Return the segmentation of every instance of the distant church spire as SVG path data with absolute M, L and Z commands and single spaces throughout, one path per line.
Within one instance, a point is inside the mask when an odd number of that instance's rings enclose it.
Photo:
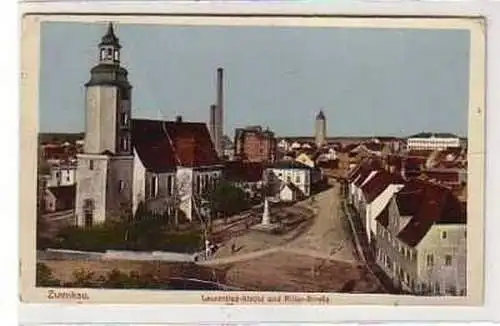
M 323 110 L 320 110 L 316 117 L 316 120 L 326 120 Z
M 317 148 L 320 148 L 326 144 L 326 118 L 324 113 L 321 109 L 317 115 L 316 114 L 315 129 L 315 141 Z

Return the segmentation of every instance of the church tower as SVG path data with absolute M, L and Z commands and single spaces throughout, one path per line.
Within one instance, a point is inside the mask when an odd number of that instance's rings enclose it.
M 326 118 L 322 110 L 320 110 L 316 117 L 315 124 L 315 142 L 317 147 L 320 148 L 325 145 L 326 145 Z
M 101 223 L 110 218 L 123 216 L 124 211 L 132 208 L 133 154 L 131 140 L 131 92 L 132 88 L 128 80 L 128 71 L 120 65 L 120 56 L 121 46 L 110 22 L 105 34 L 98 45 L 98 64 L 91 69 L 90 79 L 85 85 L 86 102 L 85 109 L 85 130 L 84 153 L 78 155 L 78 165 L 76 175 L 77 186 L 75 211 L 77 225 L 82 226 L 90 226 L 97 223 Z

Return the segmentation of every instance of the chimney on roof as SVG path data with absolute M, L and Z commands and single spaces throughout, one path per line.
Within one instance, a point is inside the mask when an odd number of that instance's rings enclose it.
M 182 116 L 178 115 L 177 117 L 176 115 L 176 120 L 174 120 L 178 123 L 182 123 L 183 119 L 182 121 Z
M 217 92 L 216 97 L 216 107 L 214 129 L 214 144 L 218 155 L 222 158 L 223 152 L 223 139 L 224 131 L 223 133 L 224 100 L 224 94 L 223 89 L 224 85 L 224 81 L 223 74 L 224 76 L 223 68 L 217 68 L 217 81 L 216 88 Z

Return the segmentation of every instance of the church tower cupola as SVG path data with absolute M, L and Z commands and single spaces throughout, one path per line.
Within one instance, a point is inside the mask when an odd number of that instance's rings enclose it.
M 108 28 L 106 34 L 102 38 L 99 44 L 99 62 L 105 64 L 119 64 L 120 60 L 120 52 L 121 46 L 119 42 L 119 38 L 115 35 L 113 25 L 112 23 L 109 23 Z

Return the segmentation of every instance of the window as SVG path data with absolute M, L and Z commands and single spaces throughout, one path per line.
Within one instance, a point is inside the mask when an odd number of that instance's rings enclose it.
M 151 191 L 150 193 L 152 198 L 153 198 L 157 197 L 158 191 L 158 177 L 156 176 L 152 176 L 151 179 Z
M 442 231 L 441 234 L 441 239 L 447 239 L 447 232 L 446 231 Z
M 93 224 L 93 217 L 94 203 L 92 199 L 86 199 L 83 204 L 84 220 L 84 227 L 91 227 Z
M 89 160 L 89 169 L 92 170 L 94 169 L 94 161 L 93 160 Z
M 118 189 L 120 193 L 124 190 L 125 186 L 125 184 L 123 180 L 119 180 L 119 185 Z
M 198 194 L 201 190 L 201 184 L 202 182 L 201 175 L 197 175 L 196 182 L 196 191 Z
M 60 172 L 56 172 L 56 178 L 60 178 Z
M 434 262 L 434 258 L 432 254 L 428 254 L 426 258 L 427 262 L 427 266 L 433 266 Z
M 121 150 L 124 151 L 128 151 L 128 139 L 126 138 L 121 138 Z
M 297 175 L 296 178 L 295 182 L 298 183 L 302 182 L 301 181 L 300 175 Z
M 445 255 L 445 264 L 446 266 L 450 266 L 452 263 L 452 256 L 450 255 Z
M 116 50 L 114 52 L 114 60 L 117 61 L 119 60 L 119 52 L 120 51 Z
M 170 197 L 172 195 L 173 191 L 172 186 L 173 182 L 172 181 L 173 177 L 172 176 L 168 176 L 167 179 L 167 193 Z
M 113 53 L 113 49 L 112 48 L 108 48 L 107 51 L 107 53 L 110 57 Z
M 121 126 L 126 127 L 128 126 L 128 113 L 126 112 L 122 112 L 121 115 Z

